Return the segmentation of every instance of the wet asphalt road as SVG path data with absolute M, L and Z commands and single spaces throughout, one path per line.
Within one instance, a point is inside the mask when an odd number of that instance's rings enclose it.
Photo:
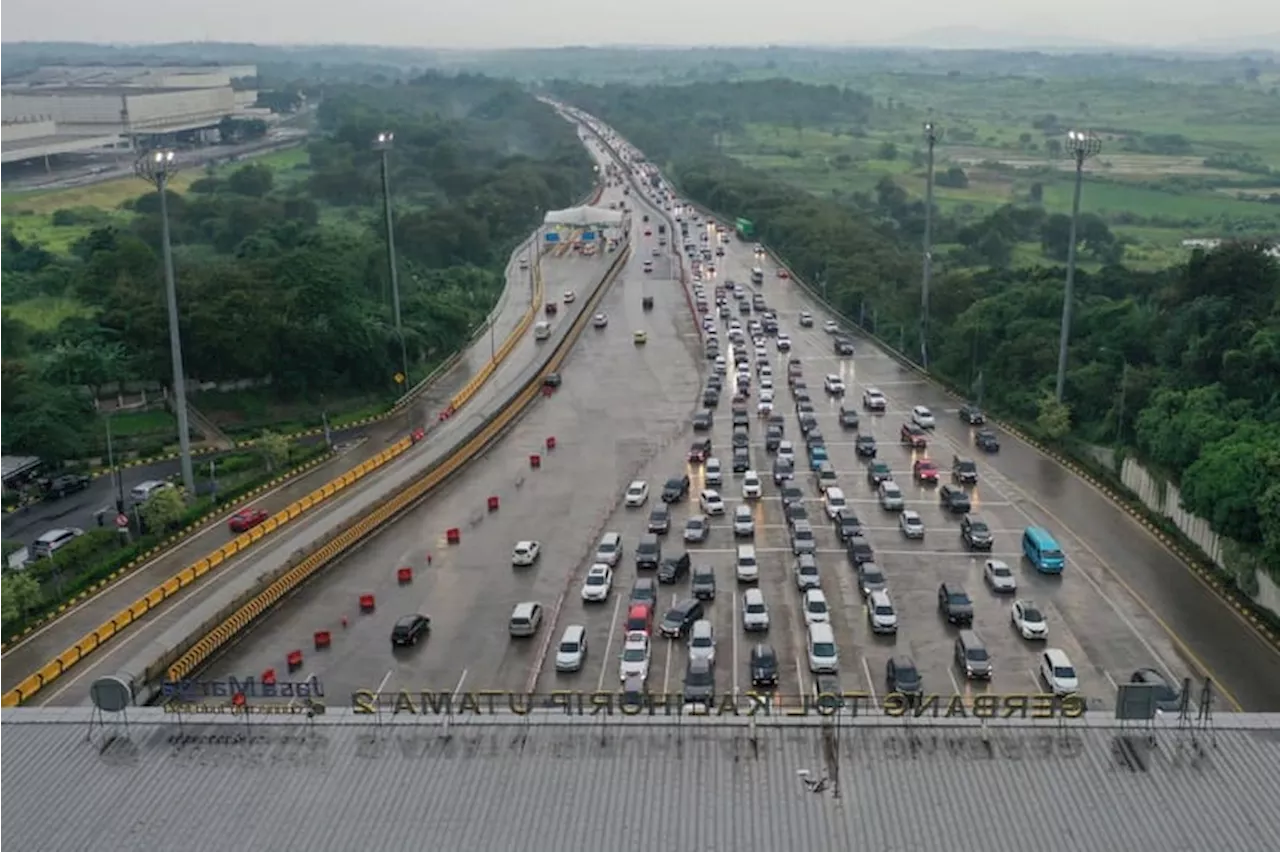
M 160 557 L 33 634 L 3 654 L 2 688 L 10 689 L 72 643 L 178 571 L 235 538 L 222 521 L 205 529 L 176 549 Z M 435 416 L 490 357 L 491 346 L 487 336 L 478 339 L 461 362 L 397 416 L 342 433 L 347 448 L 338 456 L 297 479 L 259 497 L 253 504 L 275 513 L 355 465 L 377 454 L 419 424 L 432 428 L 421 451 L 428 451 L 439 435 L 447 435 Z M 87 684 L 98 674 L 115 672 L 162 624 L 136 626 L 36 697 L 33 703 L 80 703 L 87 691 Z M 168 625 L 181 618 L 183 613 L 237 575 L 239 566 L 250 569 L 260 554 L 274 545 L 271 537 L 204 581 L 165 603 L 154 612 Z M 500 304 L 495 330 L 496 341 L 504 341 L 528 306 L 527 272 L 520 270 L 518 257 L 507 271 L 512 283 Z M 536 348 L 528 332 L 471 405 L 481 407 L 526 368 Z M 295 522 L 321 530 L 333 523 L 333 516 L 348 498 L 343 498 Z M 375 475 L 348 493 L 354 495 L 378 482 Z M 545 260 L 546 268 L 554 268 L 555 261 Z
M 930 693 L 1005 694 L 1044 691 L 1036 671 L 1042 645 L 1023 641 L 1011 628 L 1009 610 L 1013 597 L 1033 597 L 1049 617 L 1050 645 L 1066 651 L 1080 674 L 1081 693 L 1096 710 L 1114 706 L 1115 687 L 1139 667 L 1152 666 L 1177 679 L 1210 675 L 1221 685 L 1214 709 L 1280 710 L 1280 657 L 1153 538 L 1091 487 L 1017 439 L 1004 434 L 999 455 L 977 454 L 955 401 L 864 341 L 853 358 L 834 356 L 822 314 L 799 288 L 732 239 L 715 281 L 748 281 L 752 264 L 766 269 L 761 291 L 794 341 L 843 490 L 864 524 L 889 584 L 902 626 L 892 640 L 870 635 L 860 594 L 807 473 L 797 479 L 812 499 L 824 588 L 834 611 L 843 689 L 885 694 L 884 665 L 891 654 L 912 656 Z M 217 666 L 217 674 L 249 674 L 277 664 L 292 647 L 308 647 L 311 632 L 350 618 L 329 653 L 308 653 L 305 671 L 320 677 L 334 703 L 354 689 L 450 691 L 617 688 L 623 606 L 636 574 L 631 554 L 648 512 L 618 507 L 627 481 L 642 477 L 655 489 L 669 476 L 686 469 L 700 489 L 702 468 L 684 463 L 700 386 L 708 370 L 690 311 L 663 258 L 651 276 L 639 271 L 657 237 L 639 237 L 632 265 L 604 299 L 612 320 L 607 331 L 585 333 L 564 373 L 565 387 L 554 399 L 539 403 L 504 442 L 443 493 L 310 588 Z M 709 610 L 718 635 L 717 692 L 748 689 L 747 655 L 753 641 L 771 642 L 783 666 L 779 692 L 793 695 L 813 690 L 786 531 L 758 425 L 753 423 L 753 461 L 765 477 L 765 496 L 755 507 L 762 579 L 772 621 L 768 636 L 750 637 L 741 630 L 729 521 L 716 519 L 708 542 L 690 547 L 694 560 L 715 565 L 720 594 Z M 981 477 L 970 498 L 997 536 L 992 554 L 971 555 L 962 548 L 956 519 L 940 511 L 935 487 L 911 482 L 912 452 L 898 444 L 898 431 L 915 404 L 930 405 L 939 421 L 925 453 L 946 470 L 954 453 L 976 456 Z M 925 540 L 906 541 L 893 514 L 881 511 L 852 445 L 856 433 L 838 425 L 839 402 L 821 392 L 826 373 L 840 374 L 855 405 L 866 387 L 879 387 L 890 400 L 885 415 L 863 415 L 860 431 L 875 435 L 911 507 L 924 516 Z M 966 683 L 952 662 L 955 633 L 936 613 L 936 590 L 942 580 L 960 583 L 974 600 L 975 628 L 991 651 L 995 673 L 990 683 Z M 626 547 L 608 603 L 583 605 L 577 592 L 595 543 L 604 529 L 621 531 Z M 1035 574 L 1021 558 L 1019 538 L 1029 524 L 1048 527 L 1068 553 L 1069 569 L 1059 579 Z M 583 672 L 557 675 L 543 657 L 573 622 L 587 626 L 590 651 Z M 682 644 L 655 640 L 648 685 L 655 692 L 679 691 L 687 658 Z M 396 617 L 417 610 L 433 617 L 432 636 L 418 648 L 392 653 L 388 635 Z M 505 632 L 511 606 L 524 599 L 542 603 L 548 616 L 536 638 L 512 641 Z M 982 583 L 982 564 L 991 557 L 1013 565 L 1020 586 L 1016 595 L 997 596 Z M 784 379 L 787 357 L 769 344 L 779 412 L 786 414 L 788 438 L 799 434 Z M 544 556 L 533 569 L 510 568 L 510 548 L 524 537 L 542 540 Z M 528 470 L 527 454 L 553 433 L 561 444 L 539 472 Z M 727 459 L 730 430 L 726 403 L 711 434 L 719 457 Z M 693 507 L 678 509 L 665 552 L 680 551 L 679 531 Z M 355 598 L 365 591 L 380 596 L 376 614 L 358 616 Z M 730 510 L 741 501 L 740 477 L 728 477 L 723 491 Z M 415 567 L 415 583 L 401 587 L 393 579 L 398 565 Z M 463 544 L 449 549 L 441 539 L 449 525 L 462 528 Z M 648 329 L 648 347 L 633 347 L 628 332 L 634 326 Z M 688 589 L 663 586 L 659 612 Z M 491 516 L 482 508 L 488 495 L 499 494 L 503 508 Z M 640 312 L 638 299 L 648 291 L 657 297 L 653 313 Z M 799 311 L 813 311 L 815 328 L 799 328 Z

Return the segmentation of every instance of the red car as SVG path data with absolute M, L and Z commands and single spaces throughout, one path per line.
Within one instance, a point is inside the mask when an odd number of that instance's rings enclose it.
M 647 237 L 652 236 L 652 232 L 650 228 L 646 228 L 643 235 Z
M 789 272 L 784 269 L 779 269 L 776 276 L 780 279 L 789 279 Z
M 690 449 L 687 457 L 689 462 L 696 463 L 704 463 L 710 455 L 711 451 L 711 443 L 710 439 L 701 439 L 693 442 Z
M 262 523 L 270 516 L 268 512 L 260 508 L 246 508 L 236 512 L 229 520 L 229 530 L 234 533 L 243 533 Z
M 918 459 L 913 466 L 913 474 L 916 480 L 920 482 L 938 482 L 938 470 L 935 464 L 929 459 Z
M 915 449 L 924 449 L 927 444 L 927 440 L 924 430 L 912 423 L 907 423 L 902 426 L 900 434 L 901 443 L 908 445 Z

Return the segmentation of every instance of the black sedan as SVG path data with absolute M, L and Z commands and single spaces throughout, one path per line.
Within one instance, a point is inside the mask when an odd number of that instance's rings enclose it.
M 409 646 L 416 645 L 419 640 L 430 631 L 430 620 L 427 616 L 420 614 L 405 615 L 397 620 L 392 630 L 391 639 L 393 646 Z

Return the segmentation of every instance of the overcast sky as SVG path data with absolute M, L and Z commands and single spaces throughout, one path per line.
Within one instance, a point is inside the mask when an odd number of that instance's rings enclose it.
M 831 0 L 639 0 L 591 3 L 580 0 L 485 0 L 469 2 L 434 0 L 104 0 L 4 0 L 2 34 L 4 41 L 34 40 L 114 42 L 253 41 L 264 43 L 353 43 L 457 48 L 626 44 L 716 45 L 900 43 L 924 32 L 935 46 L 947 46 L 937 30 L 954 27 L 1013 35 L 1035 44 L 1076 44 L 1082 42 L 1166 46 L 1226 40 L 1257 40 L 1261 34 L 1280 31 L 1280 3 L 1273 0 L 1219 0 L 1209 3 L 1179 0 L 1081 0 L 1029 3 L 1010 0 L 920 0 L 890 3 L 865 3 Z

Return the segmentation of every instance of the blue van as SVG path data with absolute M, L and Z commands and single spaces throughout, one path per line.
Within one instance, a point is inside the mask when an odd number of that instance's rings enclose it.
M 1061 574 L 1065 566 L 1065 557 L 1059 545 L 1053 537 L 1046 529 L 1038 527 L 1028 527 L 1024 532 L 1022 541 L 1024 554 L 1037 570 L 1043 573 Z

